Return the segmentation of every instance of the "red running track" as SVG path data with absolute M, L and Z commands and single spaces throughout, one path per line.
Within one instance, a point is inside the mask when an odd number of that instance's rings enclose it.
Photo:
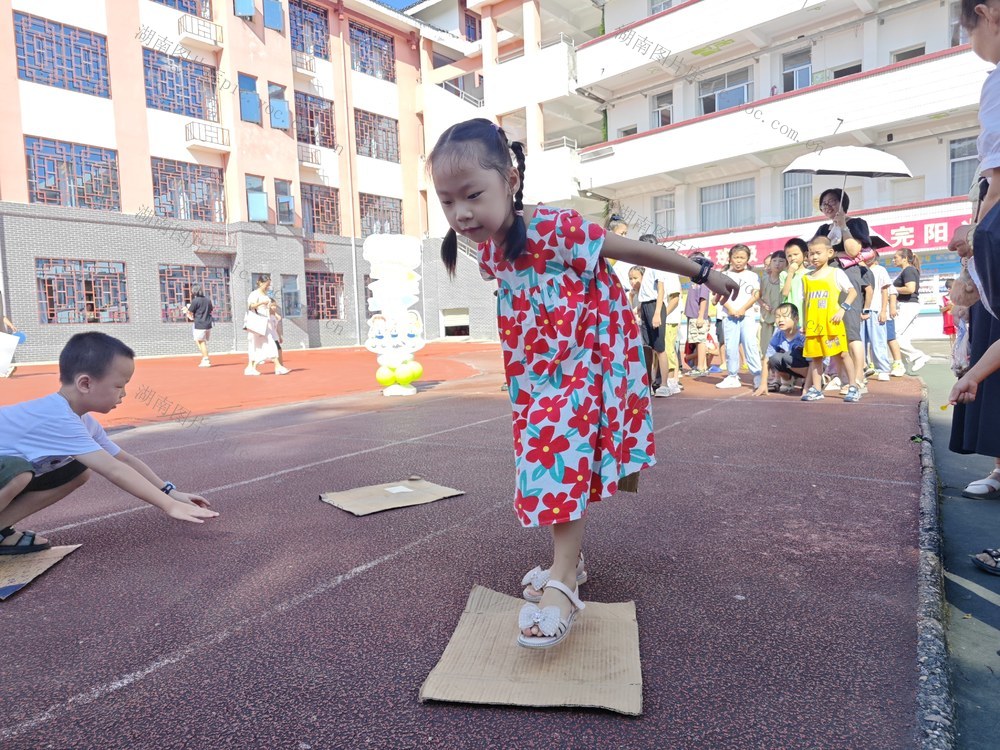
M 417 397 L 387 400 L 369 393 L 273 409 L 212 416 L 210 438 L 170 423 L 121 432 L 116 439 L 183 488 L 205 490 L 223 516 L 204 526 L 181 526 L 96 479 L 67 501 L 35 517 L 34 527 L 82 548 L 0 607 L 0 747 L 12 749 L 319 748 L 684 748 L 900 748 L 913 746 L 916 710 L 916 592 L 919 447 L 908 440 L 917 430 L 918 383 L 910 378 L 879 384 L 857 405 L 715 390 L 712 379 L 689 384 L 683 395 L 655 401 L 659 465 L 644 475 L 639 495 L 621 495 L 594 507 L 585 544 L 592 581 L 582 589 L 585 600 L 637 602 L 644 685 L 644 714 L 632 719 L 599 711 L 528 709 L 418 703 L 418 688 L 444 649 L 474 583 L 516 596 L 521 575 L 548 554 L 547 533 L 521 530 L 510 507 L 512 472 L 508 402 L 499 390 L 498 352 L 494 349 L 455 354 L 476 376 L 427 388 Z M 357 519 L 316 500 L 319 492 L 395 480 L 414 473 L 467 491 L 463 497 Z

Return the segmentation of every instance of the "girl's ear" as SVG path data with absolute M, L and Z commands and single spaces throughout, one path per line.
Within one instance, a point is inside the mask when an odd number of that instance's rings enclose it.
M 512 196 L 517 193 L 517 192 L 520 187 L 520 178 L 518 170 L 516 166 L 512 166 L 508 172 L 507 183 Z

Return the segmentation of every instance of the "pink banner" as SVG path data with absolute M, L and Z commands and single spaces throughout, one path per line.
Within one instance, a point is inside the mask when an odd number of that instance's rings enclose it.
M 891 246 L 880 250 L 880 254 L 889 254 L 898 249 L 907 248 L 914 250 L 944 250 L 956 228 L 969 222 L 968 217 L 960 216 L 943 217 L 885 224 L 870 224 L 871 230 L 881 236 Z M 745 243 L 751 249 L 751 265 L 761 265 L 766 257 L 776 251 L 783 249 L 790 236 Z M 728 258 L 728 253 L 732 245 L 682 250 L 686 256 L 699 251 L 711 259 L 718 265 L 724 265 Z

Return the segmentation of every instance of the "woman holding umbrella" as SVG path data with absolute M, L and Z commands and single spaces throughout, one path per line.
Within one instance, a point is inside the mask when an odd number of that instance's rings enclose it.
M 970 365 L 975 365 L 993 342 L 1000 340 L 1000 237 L 1000 217 L 996 208 L 1000 196 L 1000 135 L 1000 68 L 993 68 L 982 89 L 979 113 L 981 131 L 977 143 L 981 180 L 976 218 L 978 225 L 967 225 L 957 230 L 948 247 L 963 258 L 966 268 L 952 291 L 957 304 L 971 303 L 969 315 Z M 1000 431 L 996 427 L 1000 419 L 1000 373 L 994 373 L 979 383 L 974 402 L 955 405 L 949 450 L 962 454 L 978 454 L 995 458 L 995 467 L 989 476 L 969 483 L 962 495 L 976 498 L 1000 498 Z M 982 59 L 995 65 L 1000 65 L 1000 0 L 981 2 L 962 0 L 960 23 L 968 30 L 973 52 Z M 973 563 L 991 574 L 1000 575 L 1000 549 L 987 549 L 973 556 Z M 967 292 L 971 297 L 964 301 L 955 295 Z

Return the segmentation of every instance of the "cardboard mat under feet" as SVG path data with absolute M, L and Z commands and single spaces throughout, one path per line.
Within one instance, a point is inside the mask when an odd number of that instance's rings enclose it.
M 358 516 L 399 508 L 423 504 L 446 498 L 463 495 L 463 491 L 441 486 L 425 481 L 419 477 L 411 477 L 410 479 L 398 482 L 357 488 L 345 491 L 324 493 L 320 495 L 320 500 Z
M 517 616 L 525 600 L 504 595 L 480 586 L 474 586 L 458 625 L 441 658 L 421 687 L 420 700 L 544 707 L 584 707 L 601 708 L 629 715 L 640 715 L 642 710 L 642 685 L 637 621 L 634 602 L 609 604 L 587 601 L 585 610 L 579 613 L 569 636 L 553 648 L 542 650 L 528 649 L 517 645 Z
M 42 551 L 19 555 L 0 555 L 0 601 L 8 598 L 79 547 L 81 545 L 66 545 L 53 547 Z

